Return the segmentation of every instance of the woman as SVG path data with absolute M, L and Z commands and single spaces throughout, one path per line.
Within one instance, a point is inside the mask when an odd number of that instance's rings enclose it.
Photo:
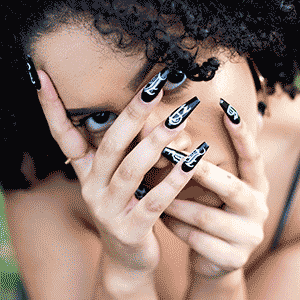
M 28 15 L 17 15 L 22 25 L 16 39 L 27 59 L 27 68 L 52 136 L 75 171 L 78 180 L 68 180 L 62 171 L 60 156 L 53 151 L 37 118 L 42 112 L 31 113 L 35 105 L 30 98 L 18 102 L 18 110 L 30 112 L 25 146 L 19 138 L 7 154 L 13 157 L 13 151 L 25 153 L 21 168 L 30 188 L 23 186 L 18 172 L 13 172 L 14 179 L 6 177 L 2 182 L 7 195 L 6 208 L 14 247 L 29 298 L 38 299 L 287 299 L 298 299 L 300 291 L 297 282 L 299 272 L 296 263 L 299 253 L 297 241 L 300 230 L 298 218 L 299 192 L 294 200 L 292 213 L 281 238 L 281 246 L 274 254 L 269 251 L 276 230 L 299 153 L 299 101 L 293 101 L 278 82 L 281 74 L 286 91 L 295 92 L 291 83 L 296 72 L 291 67 L 285 76 L 275 66 L 275 61 L 286 62 L 277 55 L 284 52 L 282 33 L 296 23 L 295 6 L 281 2 L 253 4 L 241 3 L 238 7 L 211 1 L 207 4 L 184 1 L 115 2 L 80 1 L 45 1 L 33 4 L 30 10 L 26 5 L 18 7 L 19 11 L 31 11 Z M 256 50 L 264 50 L 264 67 L 268 69 L 269 88 L 274 88 L 272 96 L 257 90 L 255 84 L 263 81 L 253 60 Z M 269 119 L 262 118 L 268 101 Z

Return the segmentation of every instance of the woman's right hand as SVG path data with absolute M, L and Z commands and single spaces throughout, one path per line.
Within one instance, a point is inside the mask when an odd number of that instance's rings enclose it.
M 91 147 L 83 136 L 67 117 L 64 107 L 53 86 L 50 79 L 44 71 L 38 71 L 39 76 L 42 87 L 38 95 L 52 135 L 66 156 L 72 158 L 71 162 L 81 184 L 83 198 L 87 204 L 97 226 L 100 232 L 104 251 L 117 263 L 135 270 L 152 270 L 157 266 L 159 259 L 159 244 L 153 232 L 153 226 L 163 211 L 168 207 L 175 197 L 193 176 L 194 170 L 183 171 L 181 167 L 184 161 L 179 162 L 166 178 L 149 192 L 142 200 L 138 201 L 134 195 L 144 176 L 159 159 L 162 151 L 185 127 L 186 121 L 179 123 L 178 127 L 171 129 L 166 127 L 165 122 L 161 123 L 129 153 L 125 156 L 126 151 L 143 126 L 151 112 L 162 98 L 163 94 L 161 90 L 154 100 L 148 103 L 141 100 L 141 90 L 131 101 L 107 131 L 96 150 Z M 187 116 L 194 110 L 189 106 L 184 106 L 178 111 Z M 194 107 L 200 102 L 193 101 Z

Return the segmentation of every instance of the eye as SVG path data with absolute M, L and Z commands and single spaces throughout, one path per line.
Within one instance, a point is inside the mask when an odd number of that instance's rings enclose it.
M 107 129 L 111 126 L 113 122 L 117 117 L 117 115 L 113 113 L 108 111 L 103 111 L 105 112 L 98 112 L 79 120 L 79 124 L 74 126 L 80 126 L 78 127 L 84 126 L 91 133 L 98 133 Z
M 168 76 L 168 80 L 165 85 L 164 88 L 164 90 L 172 90 L 178 87 L 184 83 L 187 78 L 187 76 L 181 71 L 173 71 L 175 72 L 171 72 Z

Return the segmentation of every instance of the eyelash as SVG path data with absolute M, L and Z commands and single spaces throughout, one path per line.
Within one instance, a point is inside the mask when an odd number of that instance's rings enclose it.
M 100 111 L 87 116 L 77 121 L 73 121 L 74 126 L 79 127 L 84 127 L 91 133 L 96 134 L 101 132 L 109 128 L 109 127 L 117 117 L 118 116 L 114 113 L 107 111 Z M 87 124 L 92 122 L 93 121 L 88 121 L 96 117 L 101 114 L 110 114 L 107 121 L 104 123 L 108 123 L 99 130 L 100 129 L 91 129 L 91 124 Z M 169 85 L 172 85 L 176 86 L 171 89 L 164 90 L 168 93 L 178 93 L 184 89 L 185 89 L 189 88 L 190 84 L 186 79 L 184 82 L 179 85 L 178 83 L 174 84 L 169 82 Z M 98 123 L 95 121 L 94 119 L 94 123 Z M 176 90 L 176 91 L 173 90 L 177 89 Z
M 83 127 L 83 126 L 91 133 L 95 134 L 103 131 L 109 128 L 109 127 L 117 117 L 117 115 L 111 112 L 107 111 L 99 111 L 101 112 L 94 113 L 85 117 L 78 121 L 74 122 L 79 124 L 73 124 L 77 127 Z M 96 117 L 98 117 L 102 114 L 100 117 L 107 117 L 107 121 L 103 123 L 106 123 L 106 125 L 102 126 L 102 127 L 99 131 L 99 128 L 95 129 L 91 128 L 93 126 L 89 123 L 93 122 L 99 127 L 98 123 L 95 120 Z M 91 119 L 94 119 L 94 121 L 91 121 Z M 109 114 L 109 116 L 106 115 Z

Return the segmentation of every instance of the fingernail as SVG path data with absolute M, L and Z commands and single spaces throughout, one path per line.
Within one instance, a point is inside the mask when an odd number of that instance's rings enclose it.
M 147 85 L 142 92 L 141 97 L 142 101 L 146 102 L 146 103 L 150 102 L 158 95 L 160 91 L 163 87 L 167 81 L 167 79 L 169 72 L 168 68 L 165 68 L 152 79 Z
M 182 169 L 184 172 L 188 172 L 192 170 L 197 164 L 207 151 L 209 147 L 209 145 L 205 142 L 204 142 L 188 156 L 185 160 L 182 165 Z
M 137 190 L 135 192 L 135 197 L 139 200 L 141 200 L 149 191 L 149 189 L 142 183 L 141 183 Z
M 220 101 L 220 105 L 231 121 L 231 122 L 235 124 L 239 124 L 240 122 L 240 118 L 236 110 L 229 104 L 223 99 L 221 97 Z
M 267 105 L 263 102 L 261 100 L 258 104 L 258 109 L 262 115 L 263 116 L 264 116 Z
M 173 149 L 166 147 L 165 147 L 161 154 L 171 162 L 171 163 L 176 164 L 184 157 L 188 156 L 187 155 L 183 153 Z
M 184 122 L 187 118 L 192 112 L 200 102 L 200 100 L 196 97 L 193 98 L 181 106 L 172 113 L 167 119 L 165 123 L 165 126 L 170 129 L 173 129 L 177 127 Z
M 41 86 L 39 78 L 35 67 L 31 57 L 30 55 L 27 55 L 26 59 L 27 63 L 27 69 L 32 83 L 38 92 L 39 91 L 41 90 Z
M 168 78 L 167 82 L 164 87 L 164 90 L 172 90 L 176 88 L 182 84 L 184 83 L 187 78 L 187 76 L 181 71 L 172 71 L 168 74 Z

